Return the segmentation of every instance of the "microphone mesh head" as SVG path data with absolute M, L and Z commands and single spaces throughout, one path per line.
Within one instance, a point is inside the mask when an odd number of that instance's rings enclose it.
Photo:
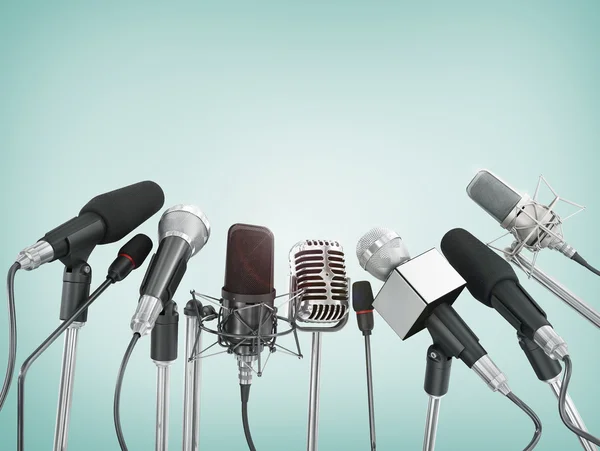
M 327 240 L 308 240 L 297 243 L 291 250 L 289 256 L 291 275 L 296 278 L 297 289 L 303 291 L 297 314 L 297 319 L 302 322 L 319 323 L 331 323 L 341 321 L 347 315 L 349 302 L 349 293 L 348 280 L 346 276 L 345 260 L 343 248 L 337 241 Z
M 379 280 L 385 281 L 393 269 L 410 259 L 410 255 L 400 236 L 395 232 L 386 228 L 373 228 L 362 237 L 357 243 L 356 254 L 361 267 Z
M 210 225 L 206 217 L 199 208 L 193 205 L 185 205 L 181 204 L 170 208 L 164 212 L 159 223 L 159 241 L 169 236 L 177 236 L 186 240 L 192 249 L 192 256 L 199 252 L 209 239 L 210 235 Z
M 472 200 L 500 223 L 504 221 L 516 207 L 523 197 L 516 191 L 489 171 L 481 170 L 474 178 L 467 187 L 467 193 Z

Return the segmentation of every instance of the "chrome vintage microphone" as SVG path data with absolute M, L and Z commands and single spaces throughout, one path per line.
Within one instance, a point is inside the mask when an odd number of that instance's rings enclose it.
M 305 240 L 294 245 L 289 253 L 291 293 L 298 293 L 296 300 L 290 303 L 290 321 L 298 330 L 312 332 L 312 343 L 308 427 L 307 450 L 314 451 L 318 450 L 318 426 L 321 359 L 321 332 L 334 332 L 344 327 L 348 320 L 349 302 L 349 280 L 346 276 L 345 260 L 343 248 L 339 242 L 331 240 Z
M 597 270 L 587 263 L 573 247 L 565 242 L 562 225 L 565 220 L 556 211 L 557 204 L 562 201 L 583 210 L 582 206 L 561 198 L 552 190 L 541 176 L 540 180 L 546 183 L 555 196 L 548 206 L 537 201 L 539 185 L 533 198 L 526 194 L 522 194 L 488 170 L 480 170 L 467 187 L 467 193 L 471 199 L 491 216 L 516 239 L 509 248 L 501 249 L 506 258 L 596 326 L 600 328 L 600 313 L 540 269 L 535 263 L 539 251 L 545 248 L 556 250 L 595 273 L 600 274 Z M 521 253 L 524 248 L 534 253 L 534 257 L 531 261 Z

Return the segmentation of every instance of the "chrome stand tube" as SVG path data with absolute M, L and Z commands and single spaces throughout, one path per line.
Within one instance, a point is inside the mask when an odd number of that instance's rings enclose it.
M 575 310 L 582 316 L 594 324 L 595 326 L 600 328 L 600 313 L 598 312 L 580 298 L 571 292 L 555 280 L 536 267 L 524 256 L 517 254 L 511 258 L 514 263 L 526 271 L 535 280 Z
M 309 396 L 308 432 L 307 451 L 317 451 L 318 447 L 318 425 L 319 407 L 320 385 L 321 350 L 321 346 L 322 332 L 313 332 L 312 339 L 312 347 Z
M 201 359 L 194 356 L 197 354 L 196 350 L 201 348 L 201 339 L 202 335 L 199 331 L 197 316 L 186 316 L 186 348 L 184 402 L 183 435 L 183 451 L 197 451 L 199 447 L 200 405 L 200 389 L 201 367 Z
M 567 393 L 566 400 L 566 409 L 567 415 L 573 424 L 578 428 L 586 432 L 587 432 L 587 428 L 574 403 L 570 396 Z M 556 397 L 559 398 L 562 383 L 558 377 L 557 378 L 547 381 Z M 597 447 L 593 444 L 578 436 L 578 438 L 583 448 L 587 451 L 597 451 Z
M 433 451 L 435 448 L 435 444 L 436 440 L 440 406 L 441 402 L 441 397 L 429 395 L 429 400 L 424 441 L 423 444 L 423 451 Z
M 373 381 L 372 368 L 371 350 L 370 341 L 370 335 L 365 335 L 365 349 L 366 361 L 367 383 L 368 404 L 369 414 L 370 435 L 371 443 L 371 451 L 376 451 L 376 441 L 374 407 Z
M 168 446 L 169 411 L 170 391 L 170 366 L 173 362 L 161 362 L 155 361 L 157 368 L 157 399 L 156 422 L 156 451 L 168 451 Z
M 58 401 L 54 440 L 53 451 L 67 451 L 70 416 L 73 394 L 74 375 L 75 371 L 78 336 L 79 329 L 86 323 L 80 322 L 74 322 L 66 331 L 64 343 Z

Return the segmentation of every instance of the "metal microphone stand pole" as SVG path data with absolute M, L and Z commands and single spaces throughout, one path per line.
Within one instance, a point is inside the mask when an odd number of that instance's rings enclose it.
M 562 368 L 559 362 L 550 358 L 538 345 L 521 334 L 517 334 L 520 345 L 531 365 L 539 380 L 550 385 L 553 392 L 558 399 L 560 394 L 561 384 L 560 376 Z M 566 402 L 566 408 L 568 417 L 575 426 L 582 430 L 587 432 L 587 428 L 574 403 L 570 396 L 567 393 Z M 583 449 L 587 451 L 596 451 L 597 447 L 593 444 L 582 438 L 578 437 Z
M 427 349 L 427 361 L 424 386 L 425 391 L 429 396 L 429 400 L 424 441 L 423 444 L 423 451 L 433 451 L 435 448 L 439 415 L 439 411 L 442 397 L 445 396 L 448 391 L 451 371 L 452 357 L 448 357 L 443 351 L 434 344 Z
M 321 355 L 321 346 L 322 332 L 313 332 L 312 337 L 311 367 L 310 374 L 309 404 L 308 413 L 308 430 L 307 451 L 317 451 L 318 447 L 318 421 L 319 407 L 320 385 Z
M 371 451 L 376 451 L 376 438 L 375 427 L 374 406 L 373 381 L 372 368 L 371 349 L 370 338 L 370 334 L 364 334 L 365 344 L 366 369 L 367 377 L 367 391 L 368 399 L 369 421 L 370 431 L 371 447 Z
M 526 273 L 531 275 L 535 280 L 567 304 L 585 318 L 594 324 L 595 326 L 600 328 L 600 313 L 598 312 L 580 298 L 571 292 L 551 277 L 536 267 L 525 257 L 519 254 L 517 254 L 509 258 L 513 263 L 525 270 Z
M 199 326 L 199 315 L 201 315 L 203 306 L 200 301 L 193 299 L 188 302 L 184 310 L 186 318 L 186 338 L 184 400 L 183 437 L 183 451 L 197 451 L 199 447 L 200 403 L 201 358 L 197 357 L 198 351 L 201 347 L 201 341 L 202 335 Z
M 168 446 L 169 410 L 170 394 L 170 366 L 177 358 L 178 334 L 178 323 L 179 317 L 176 302 L 170 301 L 164 308 L 156 322 L 151 334 L 151 358 L 157 366 L 157 400 L 156 423 L 156 451 L 168 451 Z
M 79 329 L 87 322 L 87 309 L 67 329 L 65 336 L 62 360 L 56 421 L 53 449 L 55 451 L 65 451 L 67 447 L 72 400 L 77 346 Z M 60 313 L 60 320 L 63 321 L 69 318 L 89 297 L 92 274 L 91 268 L 85 260 L 75 260 L 70 264 L 65 264 Z

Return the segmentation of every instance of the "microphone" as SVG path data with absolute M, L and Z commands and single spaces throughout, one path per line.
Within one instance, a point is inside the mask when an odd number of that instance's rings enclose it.
M 359 330 L 366 336 L 371 335 L 374 328 L 373 304 L 374 300 L 372 289 L 370 283 L 367 281 L 359 281 L 352 284 L 353 308 L 357 316 L 357 322 Z
M 35 244 L 26 248 L 20 252 L 16 260 L 22 269 L 33 270 L 44 264 L 59 259 L 68 266 L 68 256 L 73 260 L 80 258 L 86 259 L 97 244 L 106 244 L 119 241 L 161 209 L 164 203 L 164 194 L 160 186 L 151 181 L 144 181 L 94 197 L 81 210 L 78 216 L 50 231 Z
M 467 287 L 473 297 L 485 305 L 495 309 L 520 333 L 541 347 L 547 355 L 556 360 L 562 360 L 569 355 L 567 344 L 555 331 L 547 319 L 546 314 L 520 284 L 517 276 L 510 264 L 466 230 L 457 228 L 446 233 L 441 242 L 441 250 L 450 263 L 467 282 Z
M 134 333 L 143 336 L 150 332 L 164 307 L 173 297 L 187 269 L 187 262 L 203 248 L 210 236 L 210 225 L 207 218 L 198 207 L 191 205 L 176 205 L 163 213 L 158 226 L 159 248 L 152 258 L 140 288 L 140 300 L 131 321 L 131 328 Z
M 401 339 L 405 340 L 427 327 L 434 341 L 446 354 L 460 359 L 483 379 L 490 389 L 501 392 L 505 396 L 511 392 L 505 375 L 496 366 L 479 343 L 479 339 L 450 305 L 458 298 L 466 283 L 437 250 L 433 249 L 411 259 L 399 235 L 390 229 L 382 228 L 373 228 L 358 241 L 356 253 L 361 266 L 376 278 L 385 282 L 374 301 L 373 306 Z
M 339 242 L 331 240 L 305 240 L 295 244 L 290 251 L 289 258 L 292 286 L 291 293 L 300 292 L 299 300 L 291 304 L 291 320 L 299 330 L 310 331 L 333 331 L 341 329 L 347 321 L 349 302 L 349 284 L 346 276 L 345 259 L 343 248 Z

